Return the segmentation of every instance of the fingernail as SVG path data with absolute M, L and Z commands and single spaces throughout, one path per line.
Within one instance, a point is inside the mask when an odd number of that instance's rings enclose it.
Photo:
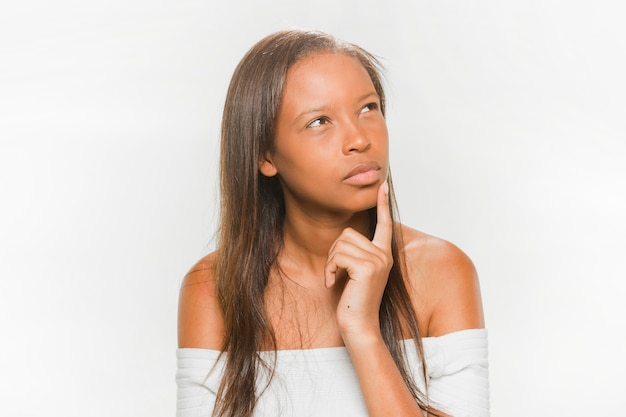
M 389 191 L 388 183 L 386 179 L 385 182 L 383 184 L 383 192 L 386 194 L 384 195 L 388 195 Z

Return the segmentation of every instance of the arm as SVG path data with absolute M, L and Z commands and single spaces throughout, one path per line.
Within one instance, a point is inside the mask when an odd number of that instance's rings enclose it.
M 487 340 L 478 277 L 474 266 L 468 256 L 451 243 L 432 237 L 427 237 L 420 249 L 421 257 L 414 253 L 409 255 L 409 259 L 418 259 L 423 273 L 408 275 L 423 282 L 418 282 L 419 288 L 426 288 L 426 303 L 428 310 L 428 323 L 426 335 L 434 338 L 433 365 L 430 369 L 429 396 L 434 405 L 456 417 L 489 417 L 489 394 Z
M 346 270 L 348 277 L 337 310 L 337 320 L 342 337 L 353 362 L 370 416 L 396 415 L 405 416 L 423 416 L 399 372 L 380 334 L 378 318 L 378 309 L 392 260 L 390 247 L 392 227 L 387 197 L 382 186 L 378 197 L 378 222 L 374 239 L 370 242 L 354 231 L 344 231 L 330 250 L 326 273 L 327 286 L 335 285 L 335 274 L 340 270 Z M 409 235 L 406 247 L 408 290 L 414 305 L 419 308 L 418 316 L 424 336 L 438 336 L 465 329 L 483 328 L 484 323 L 477 276 L 473 265 L 466 255 L 450 243 L 412 231 L 407 231 Z
M 407 387 L 381 336 L 353 341 L 347 339 L 346 344 L 356 371 L 365 400 L 370 417 L 381 416 L 416 416 L 423 417 L 424 413 L 420 409 Z
M 224 334 L 224 326 L 223 317 L 216 292 L 216 283 L 214 273 L 214 253 L 205 257 L 193 267 L 185 277 L 180 291 L 179 300 L 178 323 L 178 348 L 200 348 L 221 350 Z
M 466 254 L 450 242 L 404 227 L 404 249 L 407 262 L 407 284 L 413 305 L 419 308 L 418 315 L 422 336 L 429 336 L 429 398 L 435 408 L 439 408 L 455 417 L 489 417 L 489 393 L 487 347 L 487 333 L 484 329 L 484 319 L 478 278 L 474 265 Z
M 422 272 L 421 283 L 417 283 L 417 287 L 427 287 L 428 323 L 427 336 L 439 336 L 465 329 L 475 329 L 484 327 L 484 318 L 478 277 L 474 266 L 469 257 L 454 245 L 446 241 L 432 237 L 428 237 L 425 244 L 418 249 L 422 251 L 421 257 L 414 253 L 414 258 L 418 258 Z M 410 260 L 412 254 L 409 251 L 408 256 Z
M 423 417 L 423 414 L 406 385 L 380 333 L 379 320 L 379 307 L 392 263 L 391 247 L 392 223 L 389 208 L 387 187 L 386 183 L 380 187 L 378 195 L 378 222 L 373 240 L 369 240 L 354 230 L 346 229 L 330 248 L 325 274 L 326 284 L 329 288 L 337 283 L 336 275 L 342 270 L 348 274 L 337 308 L 337 321 L 342 338 L 349 353 L 356 371 L 369 415 L 373 417 L 394 415 Z
M 176 376 L 177 390 L 177 396 L 176 417 L 187 417 L 210 416 L 213 410 L 215 399 L 215 394 L 219 387 L 221 371 L 224 363 L 216 363 L 219 355 L 224 332 L 223 318 L 216 294 L 214 271 L 214 255 L 209 255 L 196 264 L 184 278 L 179 294 L 177 370 Z M 219 365 L 213 373 L 214 365 Z

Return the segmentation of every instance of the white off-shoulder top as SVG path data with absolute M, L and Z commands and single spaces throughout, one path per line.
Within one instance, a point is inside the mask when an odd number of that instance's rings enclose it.
M 260 398 L 254 415 L 261 417 L 291 416 L 300 417 L 359 417 L 368 415 L 357 377 L 346 347 L 333 347 L 301 350 L 278 350 L 276 358 L 276 371 L 269 387 Z M 422 339 L 427 367 L 428 393 L 432 406 L 455 417 L 489 417 L 489 396 L 487 329 L 471 329 L 456 332 L 437 337 L 427 337 Z M 176 376 L 177 387 L 177 417 L 209 417 L 212 412 L 224 362 L 224 357 L 216 364 L 220 351 L 204 349 L 183 348 L 177 350 L 178 370 Z M 424 388 L 421 364 L 412 340 L 405 342 L 409 368 L 420 388 Z M 262 352 L 270 361 L 274 352 Z M 260 378 L 260 385 L 265 386 L 266 379 Z

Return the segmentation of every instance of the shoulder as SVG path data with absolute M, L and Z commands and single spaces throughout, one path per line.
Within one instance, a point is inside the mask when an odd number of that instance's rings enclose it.
M 425 336 L 437 336 L 461 330 L 484 327 L 484 321 L 478 276 L 472 261 L 462 250 L 452 243 L 402 225 L 403 252 L 406 264 L 406 277 L 409 291 Z
M 215 252 L 203 258 L 192 267 L 185 277 L 181 286 L 179 297 L 178 328 L 178 342 L 179 348 L 194 348 L 221 349 L 224 332 L 223 316 L 217 294 L 215 267 Z

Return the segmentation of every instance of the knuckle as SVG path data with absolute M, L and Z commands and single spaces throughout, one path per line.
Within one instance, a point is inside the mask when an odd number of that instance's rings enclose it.
M 335 251 L 340 251 L 338 252 L 345 250 L 347 243 L 345 240 L 341 239 L 337 240 L 334 247 Z

